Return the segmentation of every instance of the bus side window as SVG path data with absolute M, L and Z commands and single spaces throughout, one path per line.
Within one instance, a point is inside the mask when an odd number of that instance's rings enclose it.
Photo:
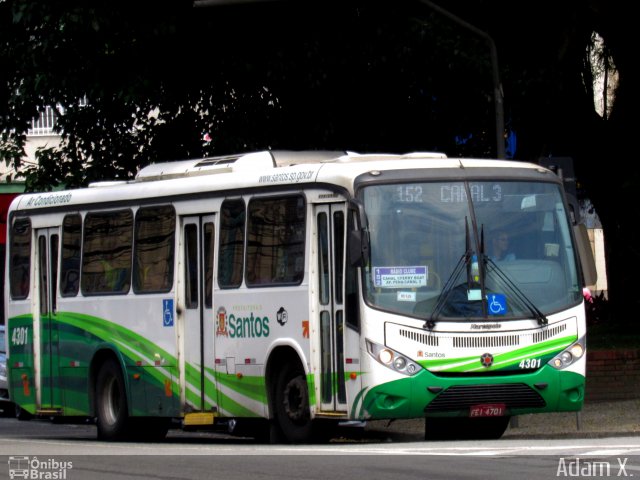
M 305 202 L 303 197 L 299 195 L 276 198 L 255 198 L 250 201 L 248 209 L 247 222 L 247 243 L 246 282 L 248 286 L 293 285 L 301 283 L 304 275 L 305 237 L 306 213 Z
M 213 223 L 208 222 L 204 224 L 204 238 L 203 242 L 204 252 L 204 293 L 204 303 L 206 308 L 213 308 L 213 283 L 214 271 L 213 273 L 214 261 L 215 231 Z
M 66 215 L 63 221 L 61 262 L 60 281 L 60 292 L 61 296 L 65 297 L 76 296 L 79 290 L 80 276 L 81 246 L 82 234 L 82 221 L 80 215 Z
M 136 294 L 146 293 L 169 292 L 173 284 L 173 278 L 176 218 L 174 208 L 170 206 L 141 207 L 136 214 L 134 246 L 133 279 L 133 289 Z
M 359 298 L 357 267 L 352 265 L 352 259 L 348 256 L 351 250 L 348 245 L 347 250 L 347 256 L 345 278 L 345 319 L 347 324 L 358 331 L 360 327 L 359 308 L 358 304 Z M 349 213 L 347 216 L 347 232 L 350 232 L 355 229 L 353 214 Z
M 129 292 L 131 281 L 132 246 L 133 236 L 133 215 L 130 209 L 120 211 L 98 212 L 88 213 L 85 219 L 82 260 L 81 287 L 83 294 L 91 295 L 102 294 L 125 294 Z
M 236 288 L 241 285 L 243 276 L 244 245 L 245 225 L 245 205 L 242 199 L 225 200 L 221 206 L 220 215 L 220 236 L 218 263 L 218 283 L 221 288 Z
M 10 277 L 10 291 L 12 299 L 24 299 L 28 297 L 30 282 L 30 264 L 31 242 L 31 222 L 27 219 L 17 219 L 12 226 L 10 250 L 10 263 L 9 267 Z
M 192 224 L 186 224 L 184 230 L 185 260 L 184 264 L 185 272 L 185 300 L 186 308 L 191 309 L 198 308 L 199 301 L 198 294 L 198 235 L 198 231 L 196 225 Z

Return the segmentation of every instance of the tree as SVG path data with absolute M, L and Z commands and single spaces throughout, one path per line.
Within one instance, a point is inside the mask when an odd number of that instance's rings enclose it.
M 571 156 L 574 160 L 577 179 L 583 191 L 593 202 L 603 223 L 606 241 L 609 295 L 615 322 L 626 330 L 640 328 L 634 317 L 639 305 L 632 266 L 640 260 L 639 240 L 636 226 L 640 216 L 633 207 L 640 179 L 638 161 L 625 161 L 633 150 L 633 134 L 634 116 L 638 106 L 634 62 L 637 55 L 631 38 L 633 16 L 629 6 L 623 3 L 600 0 L 561 2 L 522 2 L 516 5 L 506 1 L 461 1 L 447 2 L 447 8 L 491 35 L 497 45 L 504 88 L 507 125 L 517 132 L 517 158 L 530 161 L 549 156 Z M 619 84 L 610 118 L 604 119 L 597 115 L 594 109 L 588 60 L 588 51 L 594 31 L 601 35 L 618 70 Z
M 3 84 L 9 107 L 0 118 L 3 136 L 2 158 L 19 165 L 27 122 L 45 105 L 57 105 L 65 112 L 58 123 L 65 142 L 63 147 L 40 152 L 39 167 L 29 170 L 28 188 L 41 189 L 60 182 L 72 187 L 104 178 L 130 178 L 139 167 L 151 162 L 267 148 L 308 148 L 404 151 L 426 148 L 454 152 L 456 148 L 471 151 L 474 144 L 481 155 L 487 154 L 485 125 L 478 126 L 477 116 L 487 117 L 493 105 L 484 91 L 490 83 L 489 75 L 479 76 L 486 81 L 478 83 L 476 71 L 488 68 L 476 38 L 460 49 L 460 39 L 446 42 L 445 54 L 433 46 L 445 36 L 434 20 L 417 21 L 415 4 L 391 13 L 384 3 L 309 5 L 287 2 L 261 3 L 247 6 L 193 9 L 189 2 L 158 8 L 155 2 L 105 2 L 52 4 L 45 1 L 10 0 L 1 4 L 6 28 L 4 61 L 9 74 Z M 440 121 L 452 111 L 458 112 L 455 124 Z M 214 139 L 210 144 L 201 142 L 205 131 Z M 467 139 L 457 146 L 455 137 Z
M 107 0 L 56 2 L 41 0 L 0 0 L 0 160 L 19 165 L 28 123 L 45 105 L 56 105 L 64 111 L 59 123 L 64 145 L 39 152 L 39 166 L 28 171 L 28 188 L 45 189 L 60 183 L 78 187 L 94 180 L 131 178 L 140 167 L 153 162 L 264 149 L 323 149 L 403 152 L 415 150 L 440 150 L 451 156 L 495 156 L 494 116 L 489 52 L 485 41 L 416 0 L 392 3 L 379 1 L 305 2 L 275 1 L 194 9 L 191 0 L 170 2 Z M 630 270 L 621 267 L 640 259 L 635 235 L 636 214 L 618 206 L 632 204 L 639 169 L 632 161 L 621 181 L 611 162 L 631 152 L 630 126 L 636 100 L 629 19 L 634 18 L 626 4 L 601 0 L 558 2 L 508 2 L 504 0 L 450 0 L 442 6 L 490 35 L 496 42 L 505 97 L 506 125 L 517 137 L 516 159 L 536 161 L 540 156 L 573 156 L 578 177 L 602 218 L 609 250 L 611 296 L 620 308 L 619 321 L 623 311 L 636 312 L 629 290 L 634 285 Z M 601 33 L 620 72 L 620 85 L 610 118 L 605 121 L 595 114 L 585 66 L 586 51 L 594 31 Z M 617 199 L 601 186 L 620 185 Z
M 639 182 L 639 167 L 637 162 L 624 160 L 633 150 L 632 119 L 638 106 L 636 89 L 631 87 L 637 74 L 632 62 L 636 55 L 630 38 L 632 13 L 625 3 L 594 0 L 589 2 L 539 2 L 521 7 L 521 12 L 514 12 L 506 2 L 491 2 L 493 7 L 510 13 L 508 19 L 497 17 L 485 1 L 487 29 L 495 36 L 504 70 L 505 103 L 513 124 L 518 131 L 518 157 L 527 160 L 548 155 L 573 157 L 578 181 L 595 206 L 603 223 L 607 248 L 609 294 L 613 309 L 613 320 L 627 329 L 639 329 L 634 319 L 638 306 L 634 273 L 628 266 L 640 260 L 639 240 L 636 226 L 640 217 L 633 207 Z M 594 109 L 587 52 L 594 32 L 600 33 L 619 72 L 619 85 L 610 117 L 606 120 L 597 115 Z

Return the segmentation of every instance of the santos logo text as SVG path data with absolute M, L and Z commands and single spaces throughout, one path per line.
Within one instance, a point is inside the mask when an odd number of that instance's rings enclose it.
M 245 338 L 268 337 L 270 332 L 268 317 L 254 317 L 253 313 L 249 316 L 251 317 L 237 318 L 232 314 L 230 314 L 227 321 L 228 325 L 228 335 L 232 338 Z

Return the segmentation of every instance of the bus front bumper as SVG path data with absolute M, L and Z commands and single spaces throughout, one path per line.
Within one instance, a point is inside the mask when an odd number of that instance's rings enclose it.
M 585 376 L 569 371 L 560 371 L 546 365 L 535 372 L 523 374 L 492 376 L 437 376 L 425 370 L 413 376 L 382 384 L 368 390 L 357 409 L 356 417 L 361 420 L 376 419 L 435 417 L 454 417 L 469 416 L 472 408 L 484 405 L 502 405 L 504 415 L 519 415 L 523 414 L 582 410 L 584 400 Z

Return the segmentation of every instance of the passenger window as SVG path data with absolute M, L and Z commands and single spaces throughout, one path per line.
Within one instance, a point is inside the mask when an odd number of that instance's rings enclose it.
M 173 286 L 174 263 L 175 233 L 176 216 L 173 206 L 158 206 L 152 207 L 140 208 L 136 214 L 135 227 L 133 275 L 133 288 L 135 293 L 148 293 L 169 292 Z
M 64 297 L 69 297 L 77 295 L 80 287 L 80 272 L 81 252 L 82 230 L 82 221 L 80 215 L 66 215 L 63 221 L 62 238 L 62 251 L 60 281 L 60 294 Z
M 249 203 L 247 227 L 247 264 L 246 281 L 248 286 L 258 286 L 292 284 L 298 284 L 303 281 L 304 271 L 305 246 L 306 205 L 303 196 L 293 196 L 281 198 L 262 198 L 254 199 Z
M 245 206 L 243 200 L 240 199 L 236 200 L 227 200 L 223 202 L 220 212 L 220 239 L 218 263 L 218 283 L 221 288 L 235 288 L 240 286 L 242 282 L 243 274 L 244 240 L 245 222 Z
M 199 280 L 198 269 L 198 232 L 196 224 L 186 224 L 184 231 L 185 265 L 185 304 L 187 309 L 194 309 L 198 308 L 199 301 L 198 278 Z
M 28 297 L 30 282 L 30 265 L 31 243 L 31 222 L 27 219 L 18 219 L 12 224 L 10 251 L 9 269 L 10 291 L 13 300 L 24 299 Z
M 129 292 L 131 281 L 132 247 L 133 233 L 133 213 L 129 210 L 88 213 L 85 219 L 82 263 L 81 286 L 84 295 L 110 294 L 123 294 Z

